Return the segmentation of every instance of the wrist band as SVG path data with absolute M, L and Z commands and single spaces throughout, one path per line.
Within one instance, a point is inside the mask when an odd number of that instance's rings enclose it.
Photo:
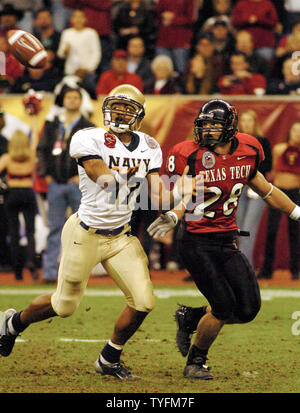
M 173 219 L 173 220 L 175 224 L 176 226 L 178 222 L 178 218 L 176 213 L 172 211 L 169 211 L 165 214 L 168 215 Z
M 271 188 L 267 194 L 263 197 L 261 198 L 264 200 L 271 195 L 272 191 L 273 192 L 274 187 L 270 182 Z
M 289 216 L 291 219 L 295 220 L 300 221 L 300 206 L 296 206 Z

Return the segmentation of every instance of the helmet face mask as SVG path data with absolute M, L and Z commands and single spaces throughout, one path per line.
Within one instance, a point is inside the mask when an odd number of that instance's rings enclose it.
M 130 85 L 121 85 L 112 90 L 107 98 L 104 99 L 102 108 L 104 119 L 104 125 L 109 127 L 113 132 L 122 133 L 138 130 L 141 122 L 145 115 L 145 99 L 142 93 L 136 88 Z
M 194 141 L 201 146 L 210 147 L 214 147 L 220 144 L 225 144 L 231 141 L 234 137 L 236 131 L 238 118 L 237 113 L 234 107 L 223 100 L 215 99 L 204 104 L 194 122 Z

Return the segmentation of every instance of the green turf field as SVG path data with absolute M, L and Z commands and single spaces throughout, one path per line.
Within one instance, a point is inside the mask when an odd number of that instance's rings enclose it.
M 114 322 L 126 302 L 117 289 L 110 287 L 89 287 L 79 308 L 72 317 L 65 319 L 56 318 L 33 325 L 20 336 L 11 355 L 7 358 L 0 358 L 0 393 L 205 393 L 300 393 L 300 289 L 286 289 L 262 290 L 262 308 L 256 319 L 249 324 L 225 326 L 210 351 L 208 363 L 215 377 L 212 381 L 192 381 L 183 377 L 182 373 L 186 360 L 180 355 L 175 346 L 175 336 L 176 326 L 173 316 L 177 303 L 181 303 L 194 306 L 203 305 L 206 300 L 192 287 L 155 288 L 156 298 L 156 307 L 133 338 L 128 342 L 123 353 L 123 359 L 128 367 L 142 378 L 138 382 L 122 383 L 111 377 L 103 377 L 94 372 L 93 364 L 104 344 L 111 334 Z M 48 290 L 30 286 L 24 287 L 1 287 L 0 292 L 0 311 L 9 308 L 22 309 L 36 296 Z

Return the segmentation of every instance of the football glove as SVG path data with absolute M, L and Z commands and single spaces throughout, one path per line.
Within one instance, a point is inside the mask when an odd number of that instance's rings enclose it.
M 168 211 L 168 212 L 159 216 L 147 229 L 147 233 L 148 231 L 149 235 L 156 239 L 160 237 L 164 237 L 167 232 L 168 232 L 176 226 L 178 222 L 178 218 L 176 214 L 172 211 Z

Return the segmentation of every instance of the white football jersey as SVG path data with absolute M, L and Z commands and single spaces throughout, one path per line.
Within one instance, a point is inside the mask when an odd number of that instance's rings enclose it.
M 79 176 L 80 181 L 79 185 L 82 195 L 81 203 L 78 211 L 78 215 L 85 224 L 91 227 L 99 229 L 114 229 L 122 226 L 129 222 L 136 203 L 136 199 L 140 191 L 142 184 L 149 173 L 158 172 L 162 164 L 162 152 L 160 146 L 155 139 L 141 132 L 134 132 L 131 143 L 127 146 L 120 141 L 114 134 L 102 128 L 89 128 L 78 131 L 73 135 L 70 146 L 70 156 L 77 159 Z M 138 171 L 133 177 L 129 179 L 128 184 L 122 185 L 116 184 L 115 188 L 109 192 L 103 189 L 96 183 L 88 177 L 82 164 L 82 161 L 94 158 L 101 158 L 111 170 L 112 175 L 116 173 L 112 168 L 115 167 L 133 167 L 140 164 Z

